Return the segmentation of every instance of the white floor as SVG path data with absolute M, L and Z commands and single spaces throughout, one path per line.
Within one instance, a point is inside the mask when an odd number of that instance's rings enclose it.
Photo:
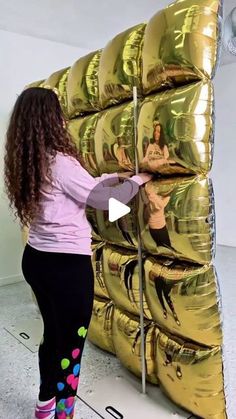
M 1 379 L 0 384 L 0 419 L 33 419 L 34 404 L 38 394 L 38 383 L 39 381 L 37 352 L 32 352 L 5 329 L 20 320 L 38 319 L 39 315 L 35 306 L 32 300 L 29 286 L 24 281 L 16 284 L 0 287 L 0 375 Z M 93 345 L 87 340 L 83 356 L 80 381 L 80 388 L 92 388 L 99 381 L 110 375 L 121 375 L 124 371 L 116 357 L 106 353 Z M 217 263 L 220 280 L 221 290 L 224 298 L 223 305 L 227 306 L 225 302 L 228 298 L 231 302 L 230 315 L 236 315 L 235 308 L 236 304 L 232 304 L 235 300 L 235 287 L 230 288 L 231 279 L 233 284 L 233 272 L 235 272 L 236 258 L 236 248 L 219 247 L 217 251 Z M 179 410 L 167 400 L 165 396 L 158 389 L 157 406 L 157 418 L 194 418 L 189 414 L 181 414 Z M 81 419 L 92 419 L 103 417 L 96 413 L 78 398 L 76 412 L 76 418 Z M 224 276 L 228 277 L 227 278 L 228 287 L 225 286 Z M 234 382 L 228 382 L 229 386 L 234 386 Z M 229 328 L 226 328 L 225 333 L 229 333 Z M 145 416 L 148 418 L 148 411 Z

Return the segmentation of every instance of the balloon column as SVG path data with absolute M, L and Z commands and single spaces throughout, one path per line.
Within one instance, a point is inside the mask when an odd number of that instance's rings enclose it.
M 140 309 L 137 254 L 137 222 L 141 232 L 145 284 L 143 304 L 147 379 L 154 384 L 160 384 L 170 398 L 180 406 L 203 418 L 227 419 L 226 394 L 223 374 L 222 335 L 217 277 L 213 263 L 215 248 L 215 228 L 214 197 L 211 180 L 207 177 L 212 165 L 214 132 L 214 95 L 211 81 L 216 71 L 220 43 L 222 6 L 220 0 L 178 0 L 159 12 L 146 24 L 139 24 L 118 35 L 104 48 L 79 59 L 72 67 L 61 70 L 35 85 L 54 89 L 58 95 L 72 136 L 77 145 L 85 168 L 94 176 L 119 171 L 133 171 L 135 164 L 134 126 L 132 94 L 133 86 L 138 88 L 138 135 L 137 150 L 140 169 L 154 173 L 154 179 L 141 189 L 138 202 L 133 200 L 131 213 L 114 223 L 109 222 L 108 213 L 88 208 L 87 215 L 93 228 L 93 261 L 95 276 L 95 296 L 93 312 L 88 338 L 100 347 L 115 354 L 126 367 L 136 375 L 141 376 L 140 330 L 139 317 Z

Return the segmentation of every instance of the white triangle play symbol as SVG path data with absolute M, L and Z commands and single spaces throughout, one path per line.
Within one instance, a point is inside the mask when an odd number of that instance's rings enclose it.
M 131 211 L 130 207 L 126 206 L 126 205 L 119 201 L 114 198 L 110 198 L 109 201 L 109 221 L 112 222 L 113 222 L 127 214 Z

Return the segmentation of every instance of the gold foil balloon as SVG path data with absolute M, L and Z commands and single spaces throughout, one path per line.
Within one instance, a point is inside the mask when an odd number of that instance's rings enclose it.
M 106 110 L 101 113 L 96 127 L 95 136 L 95 151 L 100 173 L 110 173 L 122 171 L 133 171 L 135 164 L 134 141 L 133 105 L 132 103 L 126 103 L 126 104 Z
M 67 93 L 66 88 L 67 90 L 67 81 L 70 68 L 71 67 L 67 67 L 54 73 L 44 82 L 43 87 L 52 89 L 57 93 L 61 106 L 62 109 L 66 117 L 68 117 L 68 110 Z
M 99 175 L 99 170 L 96 156 L 95 151 L 94 137 L 97 124 L 99 116 L 99 114 L 95 114 L 87 117 L 82 118 L 78 118 L 70 120 L 68 124 L 68 129 L 71 135 L 73 140 L 77 146 L 80 156 L 82 165 L 91 175 L 95 177 Z
M 212 120 L 213 106 L 213 91 L 211 81 L 203 81 L 147 97 L 141 104 L 138 119 L 138 143 L 139 165 L 140 169 L 151 172 L 163 174 L 202 173 L 206 174 L 211 169 L 212 159 L 213 124 Z
M 165 329 L 174 334 L 186 337 L 191 340 L 209 346 L 222 345 L 222 334 L 217 292 L 217 281 L 215 269 L 212 265 L 201 266 L 197 265 L 182 263 L 176 260 L 164 259 L 150 257 L 144 262 L 145 280 L 145 294 L 152 317 L 160 327 Z
M 92 245 L 92 249 L 93 253 L 92 258 L 92 262 L 94 273 L 94 291 L 95 295 L 104 298 L 110 299 L 104 280 L 103 265 L 103 264 L 104 242 L 98 242 L 100 243 L 93 242 Z
M 222 355 L 220 347 L 209 348 L 201 346 L 188 342 L 176 337 L 160 332 L 157 338 L 156 356 L 158 377 L 162 386 L 171 399 L 180 406 L 205 419 L 226 419 L 224 393 L 224 387 L 222 371 Z
M 139 277 L 139 273 L 137 256 L 137 252 L 130 252 L 126 249 L 118 249 L 114 247 L 105 246 L 103 254 L 103 262 L 104 280 L 110 297 L 118 308 L 122 310 L 130 312 L 139 317 L 140 312 Z M 153 319 L 147 305 L 147 303 L 144 299 L 143 304 L 144 316 L 148 319 Z
M 143 248 L 150 253 L 183 260 L 205 264 L 210 262 L 215 252 L 215 231 L 214 196 L 211 181 L 203 176 L 193 177 L 195 176 L 188 177 L 172 178 L 153 181 L 149 182 L 141 189 L 139 211 L 139 221 L 141 232 Z
M 154 15 L 147 25 L 144 38 L 143 55 L 143 60 L 142 64 L 143 68 L 143 88 L 145 94 L 165 88 L 172 88 L 177 85 L 186 84 L 205 77 L 210 78 L 214 75 L 218 57 L 218 44 L 220 40 L 221 24 L 219 16 L 221 12 L 221 0 L 180 0 L 171 4 L 163 10 Z
M 68 109 L 69 117 L 72 118 L 81 114 L 94 111 L 99 109 L 98 73 L 98 71 L 101 53 L 102 49 L 91 53 L 81 58 L 73 64 L 69 72 L 67 86 L 68 105 Z
M 96 241 L 102 241 L 102 239 L 99 233 L 98 227 L 96 214 L 96 210 L 95 209 L 88 206 L 86 206 L 86 217 L 90 224 L 92 228 L 92 239 Z
M 45 80 L 38 80 L 40 81 L 36 81 L 29 84 L 25 86 L 24 90 L 28 88 L 35 87 L 43 87 L 43 86 L 45 82 Z
M 114 222 L 109 222 L 109 212 L 97 210 L 96 213 L 96 219 L 98 231 L 103 240 L 107 241 L 112 244 L 115 244 L 129 248 L 137 249 L 137 232 L 136 234 L 137 226 L 137 217 L 135 217 L 136 212 L 137 213 L 135 200 L 133 200 L 128 204 L 131 209 L 130 213 Z
M 113 339 L 112 326 L 114 314 L 114 307 L 113 303 L 109 300 L 102 299 L 96 296 L 94 299 L 92 316 L 88 331 L 88 337 L 90 341 L 94 344 L 107 351 L 115 354 L 115 347 L 114 349 Z
M 100 62 L 99 71 L 99 87 L 100 101 L 102 108 L 115 104 L 132 97 L 132 87 L 137 86 L 141 91 L 141 61 L 143 42 L 143 38 L 146 25 L 144 24 L 140 24 L 119 34 L 103 49 Z
M 139 318 L 127 313 L 121 311 L 117 308 L 115 308 L 113 324 L 113 338 L 116 354 L 120 361 L 125 367 L 139 377 L 141 376 L 141 334 L 139 323 Z M 145 350 L 146 372 L 146 377 L 148 381 L 154 384 L 158 384 L 155 357 L 155 349 L 158 332 L 158 330 L 152 322 L 145 321 Z

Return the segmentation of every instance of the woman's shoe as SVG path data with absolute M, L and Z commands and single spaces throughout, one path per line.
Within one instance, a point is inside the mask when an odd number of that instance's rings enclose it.
M 42 402 L 38 401 L 35 408 L 35 419 L 53 419 L 55 418 L 56 402 L 56 398 L 54 397 L 48 401 Z

